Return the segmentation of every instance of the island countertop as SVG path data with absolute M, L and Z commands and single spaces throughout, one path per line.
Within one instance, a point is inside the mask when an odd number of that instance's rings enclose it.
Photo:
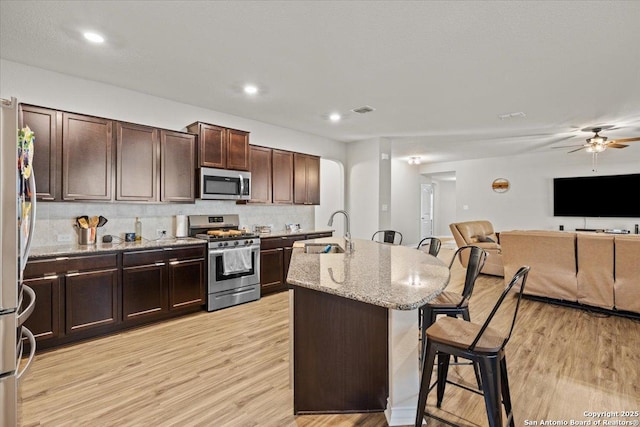
M 450 273 L 446 264 L 437 258 L 412 248 L 375 242 L 367 240 L 353 239 L 355 250 L 350 254 L 343 253 L 311 254 L 305 253 L 304 246 L 309 243 L 337 244 L 346 249 L 345 239 L 337 237 L 324 238 L 295 242 L 286 283 L 396 310 L 415 310 L 435 297 L 445 288 L 450 278 Z

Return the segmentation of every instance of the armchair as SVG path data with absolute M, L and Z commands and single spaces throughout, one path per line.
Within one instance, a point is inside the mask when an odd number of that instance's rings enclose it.
M 485 250 L 488 254 L 485 264 L 480 273 L 503 277 L 504 275 L 504 270 L 501 249 L 498 238 L 490 221 L 480 220 L 478 221 L 473 221 L 454 223 L 449 225 L 458 248 L 469 245 L 477 246 Z M 468 264 L 468 254 L 463 253 L 460 260 L 464 267 L 466 268 Z

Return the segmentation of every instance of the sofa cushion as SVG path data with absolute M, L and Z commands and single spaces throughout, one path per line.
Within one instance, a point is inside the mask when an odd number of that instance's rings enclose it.
M 524 293 L 533 295 L 569 301 L 577 303 L 576 253 L 575 249 L 576 233 L 551 231 L 506 231 L 500 233 L 505 282 L 509 280 L 522 265 L 529 265 L 531 268 Z
M 613 310 L 614 304 L 614 235 L 577 233 L 577 259 L 578 302 L 589 305 Z
M 495 243 L 495 240 L 487 236 L 476 236 L 478 242 L 487 243 Z
M 614 300 L 616 309 L 626 311 L 630 311 L 640 313 L 640 236 L 636 235 L 631 235 L 627 236 L 616 236 L 614 241 L 615 247 L 615 267 Z

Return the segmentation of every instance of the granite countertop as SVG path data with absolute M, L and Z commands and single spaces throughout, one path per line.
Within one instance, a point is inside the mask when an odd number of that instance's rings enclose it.
M 81 245 L 75 244 L 32 247 L 29 258 L 35 258 L 68 255 L 77 255 L 115 251 L 124 251 L 140 249 L 148 249 L 198 244 L 206 244 L 206 240 L 195 238 L 168 238 L 170 239 L 148 240 L 143 240 L 140 242 L 129 242 L 99 243 L 92 245 Z
M 291 232 L 283 230 L 281 231 L 273 231 L 270 233 L 259 233 L 259 238 L 282 237 L 293 236 L 311 234 L 329 232 L 334 232 L 334 229 L 322 229 L 308 230 L 303 229 Z
M 398 310 L 415 310 L 438 295 L 449 282 L 450 272 L 447 265 L 439 259 L 419 250 L 402 246 L 385 244 L 367 240 L 353 239 L 355 247 L 354 253 L 305 254 L 304 245 L 311 243 L 336 243 L 345 248 L 345 239 L 336 237 L 294 242 L 293 251 L 287 281 L 291 285 L 303 287 L 375 305 Z

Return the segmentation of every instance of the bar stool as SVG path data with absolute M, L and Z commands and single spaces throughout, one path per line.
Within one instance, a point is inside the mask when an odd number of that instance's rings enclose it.
M 422 371 L 415 426 L 420 427 L 425 416 L 447 423 L 449 422 L 426 412 L 425 408 L 428 395 L 431 389 L 430 383 L 435 359 L 438 355 L 437 374 L 437 407 L 441 408 L 446 383 L 462 387 L 467 390 L 484 396 L 486 410 L 490 427 L 502 427 L 502 405 L 504 405 L 508 425 L 515 427 L 509 388 L 505 351 L 505 347 L 509 340 L 513 331 L 522 295 L 530 268 L 529 266 L 521 266 L 502 293 L 485 322 L 481 325 L 458 318 L 446 317 L 439 319 L 426 330 L 425 356 L 422 362 Z M 479 365 L 482 379 L 482 393 L 459 384 L 447 380 L 449 362 L 452 355 L 467 359 Z M 509 330 L 505 333 L 499 332 L 498 327 L 491 323 L 507 295 L 519 283 L 517 298 L 513 308 L 508 308 L 511 313 L 504 313 L 505 319 L 511 318 Z
M 383 238 L 382 243 L 389 243 L 399 245 L 402 243 L 403 237 L 401 233 L 397 231 L 391 230 L 379 230 L 374 233 L 371 239 L 375 241 L 381 233 Z M 396 237 L 399 237 L 399 239 L 396 243 Z
M 418 242 L 417 249 L 421 250 L 424 246 L 428 246 L 428 253 L 433 256 L 437 257 L 439 253 L 441 246 L 441 240 L 435 237 L 427 237 Z
M 469 306 L 469 302 L 477 278 L 485 263 L 488 253 L 480 247 L 468 245 L 457 249 L 449 265 L 450 270 L 457 257 L 461 258 L 463 251 L 470 251 L 468 261 L 463 290 L 461 294 L 453 292 L 444 291 L 432 300 L 420 308 L 421 317 L 419 321 L 421 333 L 421 340 L 422 346 L 421 361 L 425 356 L 425 342 L 426 330 L 435 322 L 438 315 L 445 315 L 451 317 L 456 317 L 461 316 L 465 321 L 470 321 Z M 481 379 L 478 365 L 473 363 L 476 379 L 478 384 L 478 388 L 481 389 Z

